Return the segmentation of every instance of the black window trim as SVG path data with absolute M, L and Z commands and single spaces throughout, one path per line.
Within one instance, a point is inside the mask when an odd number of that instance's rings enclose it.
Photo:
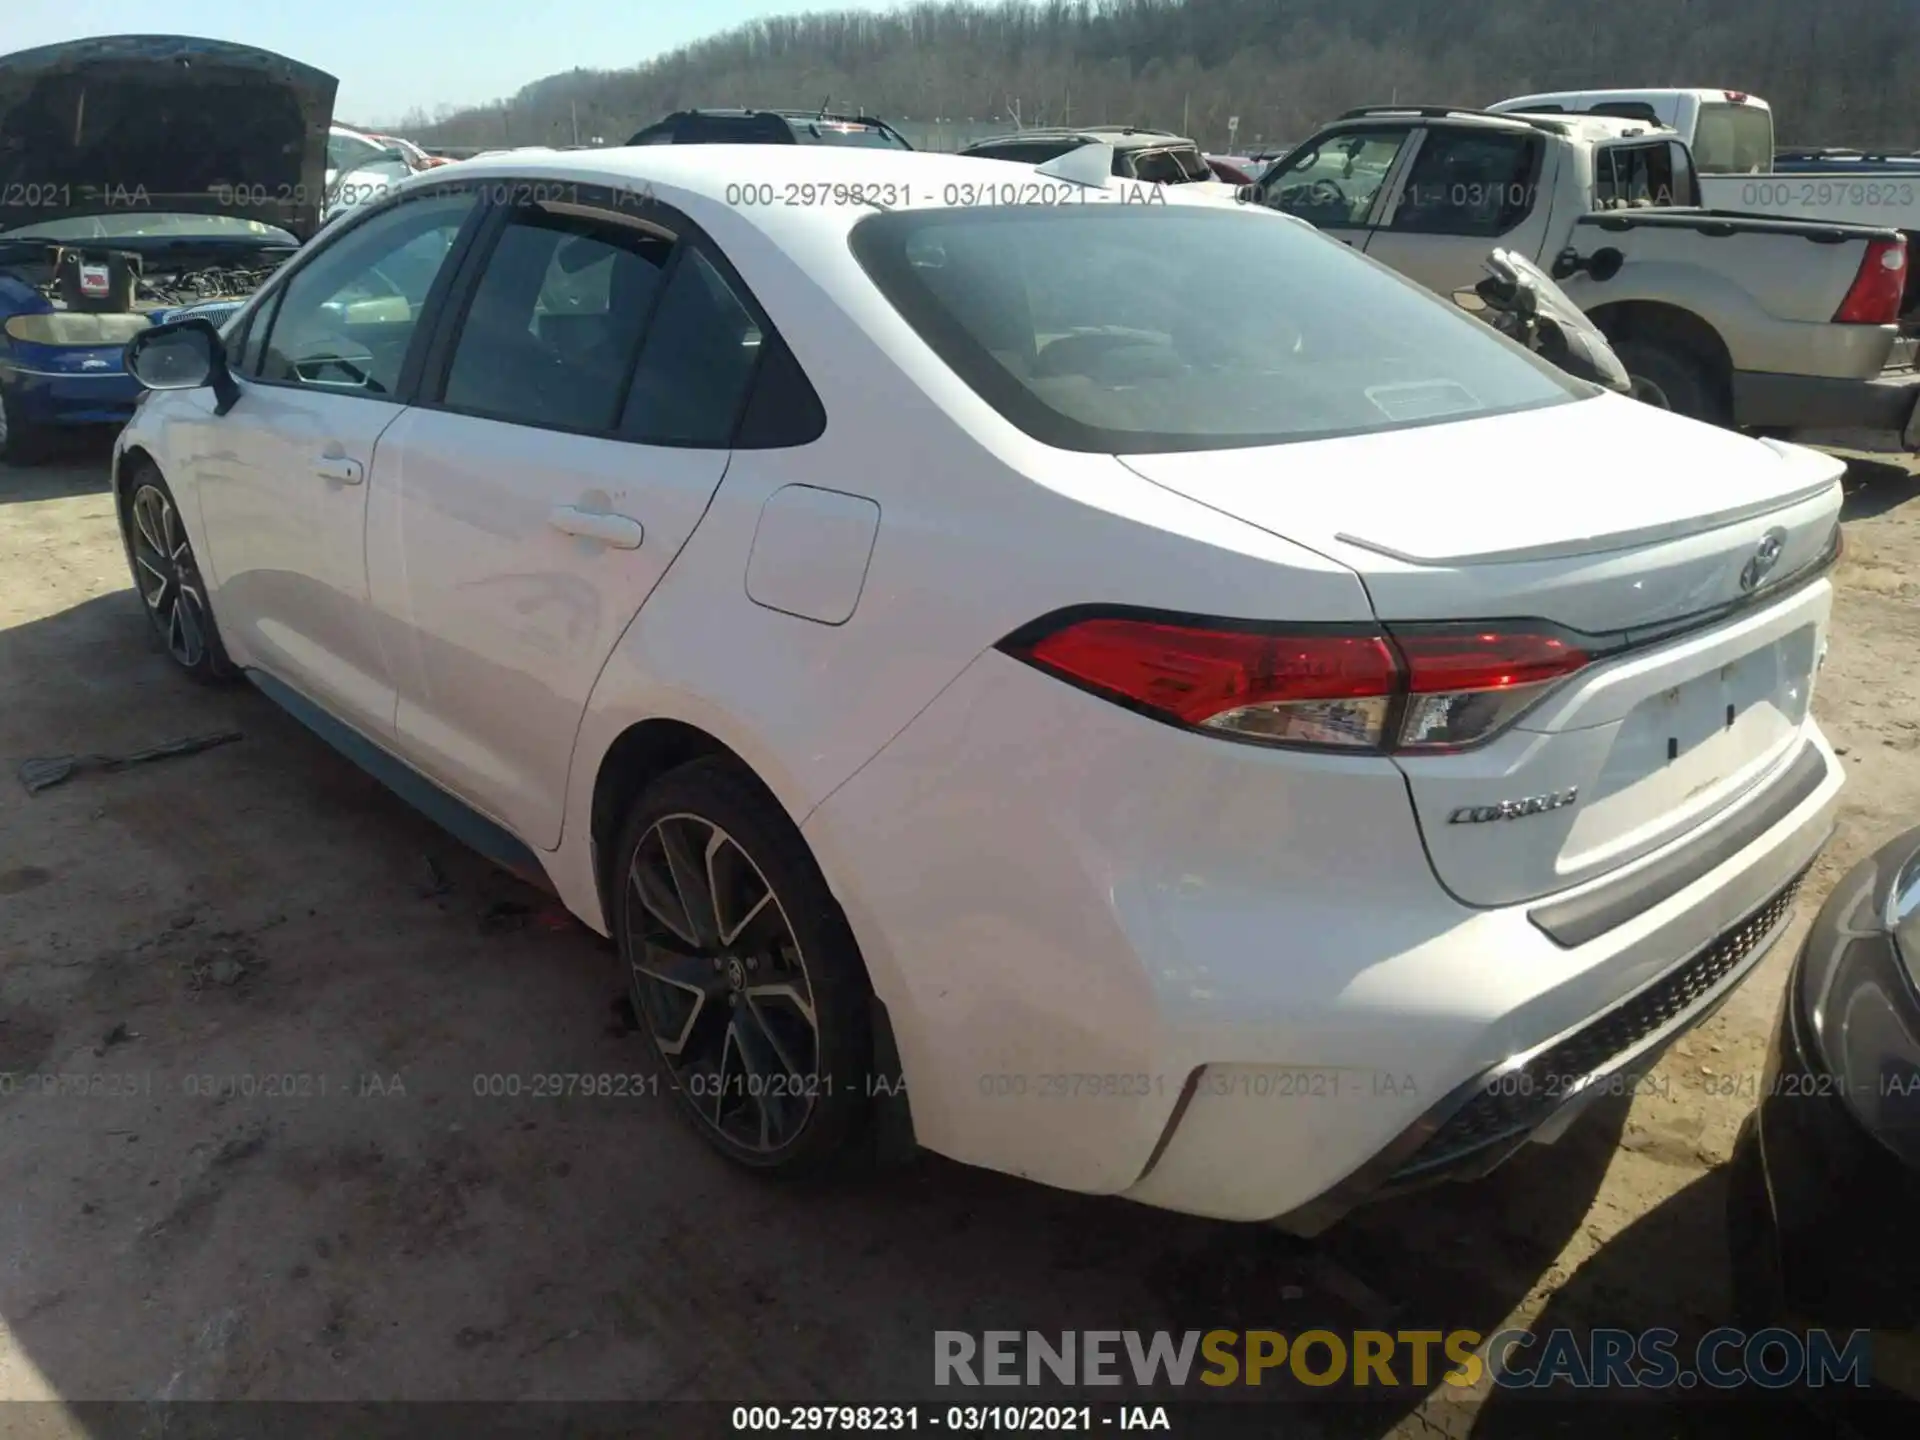
M 235 373 L 244 379 L 255 381 L 265 358 L 266 348 L 286 287 L 282 285 L 273 289 L 250 312 L 240 332 L 241 343 L 238 352 L 230 357 L 230 368 L 237 366 Z M 256 329 L 259 336 L 259 348 L 251 354 Z
M 623 207 L 610 186 L 567 183 L 571 201 L 553 204 L 533 203 L 535 207 L 566 214 L 602 214 L 610 223 L 642 227 L 673 237 L 674 250 L 663 270 L 650 313 L 639 331 L 613 427 L 585 429 L 517 417 L 501 416 L 445 403 L 444 394 L 455 346 L 488 261 L 520 205 L 483 197 L 483 207 L 489 212 L 463 258 L 461 271 L 433 320 L 433 333 L 423 352 L 410 404 L 416 408 L 557 433 L 573 434 L 653 448 L 709 451 L 734 448 L 774 344 L 784 347 L 804 380 L 806 375 L 754 293 L 710 236 L 684 212 L 650 195 L 640 215 L 630 203 Z M 621 422 L 642 355 L 670 283 L 686 249 L 696 250 L 733 292 L 762 336 L 759 353 L 744 383 L 722 446 L 644 436 L 625 429 Z M 818 405 L 818 391 L 807 379 Z
M 425 338 L 433 333 L 457 272 L 465 263 L 488 210 L 488 197 L 479 192 L 474 178 L 464 177 L 402 192 L 365 205 L 320 232 L 255 299 L 256 316 L 271 311 L 261 349 L 262 363 L 286 292 L 298 275 L 357 229 L 408 204 L 453 193 L 471 193 L 475 199 L 421 307 L 394 390 L 375 396 L 344 387 L 318 387 L 297 382 L 267 379 L 256 373 L 242 376 L 249 384 L 308 393 L 335 395 L 403 406 L 414 403 L 425 353 Z
M 1520 137 L 1529 146 L 1529 161 L 1524 184 L 1534 197 L 1517 220 L 1503 229 L 1484 235 L 1469 235 L 1454 231 L 1402 231 L 1395 228 L 1411 177 L 1426 150 L 1430 137 L 1446 134 L 1489 134 L 1484 127 L 1439 124 L 1420 126 L 1418 141 L 1393 184 L 1390 202 L 1369 227 L 1385 234 L 1406 235 L 1495 241 L 1511 235 L 1534 219 L 1541 199 L 1539 189 L 1546 162 L 1546 135 L 1531 131 Z M 1511 132 L 1502 129 L 1491 133 L 1507 134 Z
M 231 374 L 247 379 L 247 372 L 243 367 L 246 346 L 256 323 L 269 314 L 281 290 L 281 277 L 276 275 L 247 298 L 232 321 L 235 343 L 228 345 L 223 341 L 224 354 Z

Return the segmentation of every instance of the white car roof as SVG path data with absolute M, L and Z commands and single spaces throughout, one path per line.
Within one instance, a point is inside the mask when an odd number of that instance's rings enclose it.
M 1766 100 L 1749 92 L 1731 92 L 1745 96 L 1740 102 L 1728 102 L 1728 90 L 1723 88 L 1650 87 L 1633 89 L 1598 89 L 1536 92 L 1498 102 L 1492 109 L 1505 110 L 1529 103 L 1553 102 L 1558 103 L 1570 100 L 1602 101 L 1643 99 L 1648 101 L 1673 98 L 1691 98 L 1705 104 L 1736 103 L 1751 105 L 1757 108 L 1771 108 Z
M 1003 204 L 1055 205 L 1080 201 L 1084 187 L 1051 177 L 1026 164 L 933 152 L 865 148 L 742 144 L 622 147 L 585 150 L 539 150 L 475 157 L 460 164 L 458 178 L 538 179 L 606 187 L 618 194 L 655 195 L 706 225 L 714 209 L 736 213 L 758 230 L 777 238 L 845 231 L 866 215 L 888 210 Z M 1084 199 L 1097 203 L 1235 204 L 1231 186 L 1192 184 L 1163 186 L 1111 176 L 1103 189 L 1086 189 Z M 394 189 L 449 183 L 456 178 L 449 167 L 412 176 Z M 878 205 L 855 200 L 862 187 L 876 194 Z

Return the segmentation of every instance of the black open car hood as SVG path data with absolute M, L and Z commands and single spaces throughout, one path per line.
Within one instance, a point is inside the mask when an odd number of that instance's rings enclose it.
M 327 135 L 338 81 L 331 75 L 265 50 L 221 41 L 180 36 L 134 35 L 88 38 L 0 56 L 0 235 L 18 227 L 78 216 L 148 212 L 220 215 L 264 222 L 305 238 L 317 230 L 324 198 Z

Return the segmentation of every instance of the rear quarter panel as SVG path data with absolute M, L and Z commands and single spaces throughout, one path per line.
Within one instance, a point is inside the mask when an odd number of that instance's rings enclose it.
M 1713 328 L 1727 346 L 1735 370 L 1856 379 L 1871 379 L 1885 366 L 1895 338 L 1894 328 L 1832 324 L 1865 255 L 1867 237 L 1822 243 L 1798 234 L 1746 230 L 1718 236 L 1693 228 L 1639 226 L 1611 231 L 1595 216 L 1586 217 L 1574 228 L 1573 245 L 1584 256 L 1610 247 L 1622 251 L 1626 262 L 1612 279 L 1599 283 L 1584 274 L 1563 281 L 1563 289 L 1585 311 L 1632 300 L 1665 304 L 1693 314 Z

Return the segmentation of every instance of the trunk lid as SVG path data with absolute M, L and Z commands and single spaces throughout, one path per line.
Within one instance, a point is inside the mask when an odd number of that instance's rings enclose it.
M 1398 757 L 1438 879 L 1463 902 L 1487 906 L 1525 902 L 1596 878 L 1696 828 L 1785 772 L 1807 726 L 1813 677 L 1824 643 L 1831 587 L 1790 581 L 1818 568 L 1836 538 L 1844 464 L 1803 447 L 1750 440 L 1610 395 L 1576 403 L 1446 425 L 1257 449 L 1122 457 L 1130 469 L 1178 493 L 1312 548 L 1358 572 L 1382 622 L 1544 620 L 1631 647 L 1570 677 L 1491 743 L 1458 753 Z M 1473 816 L 1572 790 L 1575 800 L 1496 819 Z
M 322 71 L 254 47 L 192 37 L 139 35 L 88 38 L 0 56 L 0 232 L 66 218 L 133 212 L 221 215 L 260 221 L 305 238 L 317 228 L 324 189 L 326 136 L 338 81 Z

